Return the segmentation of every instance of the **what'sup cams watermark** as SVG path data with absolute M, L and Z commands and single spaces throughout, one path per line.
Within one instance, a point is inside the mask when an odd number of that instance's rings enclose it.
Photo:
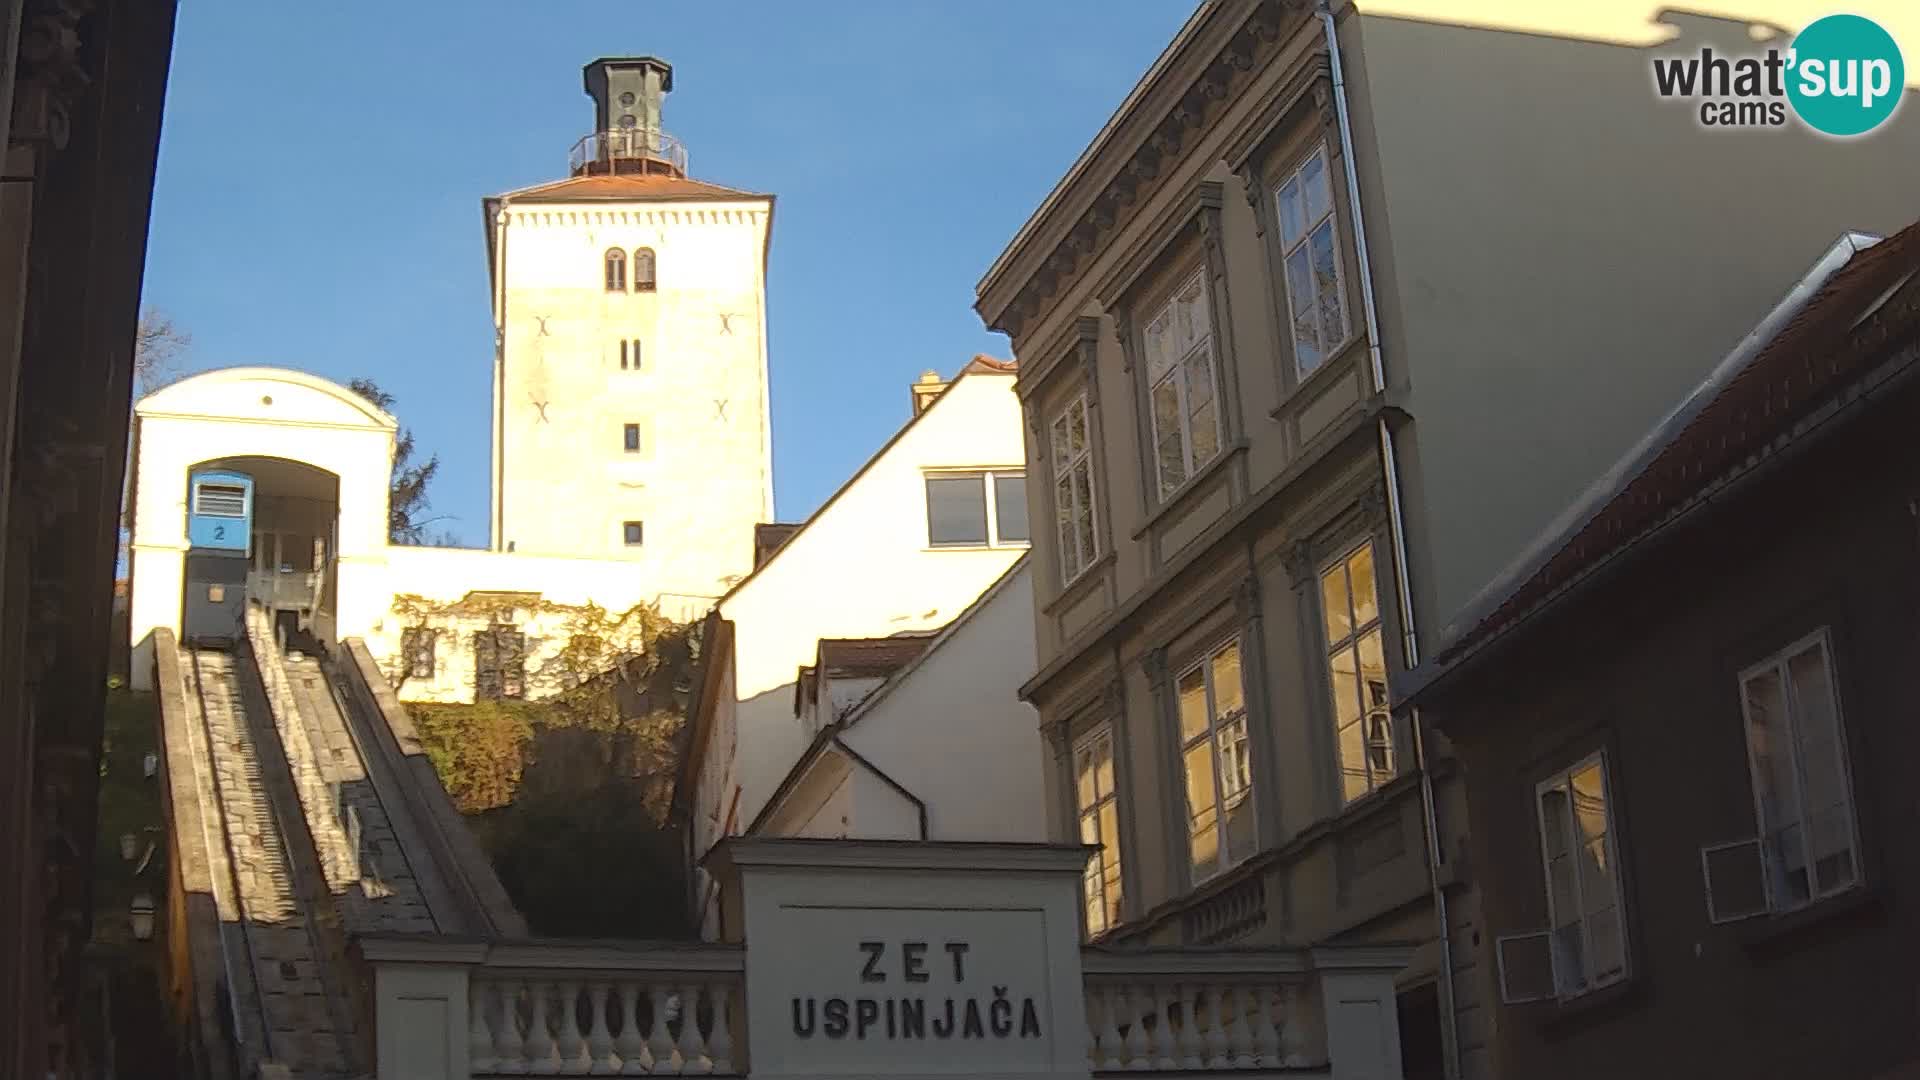
M 1655 91 L 1662 98 L 1697 102 L 1699 124 L 1712 129 L 1784 127 L 1794 117 L 1813 130 L 1833 137 L 1854 137 L 1876 130 L 1891 117 L 1902 97 L 1905 80 L 1903 56 L 1891 35 L 1877 23 L 1855 14 L 1830 15 L 1807 26 L 1785 49 L 1771 48 L 1758 55 L 1723 55 L 1705 47 L 1696 55 L 1656 57 L 1652 62 Z

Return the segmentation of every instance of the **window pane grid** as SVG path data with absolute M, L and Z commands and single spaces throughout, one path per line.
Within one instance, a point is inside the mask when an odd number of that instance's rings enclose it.
M 1760 842 L 1770 908 L 1777 912 L 1794 910 L 1858 885 L 1858 846 L 1850 781 L 1826 630 L 1822 630 L 1743 674 L 1741 693 Z
M 1238 863 L 1251 853 L 1255 839 L 1253 808 L 1250 797 L 1253 783 L 1240 661 L 1240 646 L 1238 640 L 1229 642 L 1182 672 L 1176 681 L 1180 729 L 1180 757 L 1186 778 L 1190 864 L 1195 882 L 1206 880 Z
M 1056 526 L 1063 584 L 1073 582 L 1098 556 L 1096 535 L 1093 525 L 1092 466 L 1091 442 L 1085 394 L 1072 400 L 1055 418 L 1050 427 L 1051 461 L 1054 469 Z
M 1536 786 L 1536 804 L 1547 890 L 1549 937 L 1556 991 L 1564 999 L 1617 980 L 1625 975 L 1625 948 L 1617 853 L 1612 837 L 1604 754 L 1596 754 Z
M 1343 802 L 1351 802 L 1378 789 L 1396 774 L 1396 750 L 1386 680 L 1383 638 L 1371 543 L 1366 543 L 1322 573 L 1321 588 L 1324 629 L 1328 647 L 1328 677 Z
M 924 481 L 930 547 L 1023 547 L 1030 542 L 1024 471 L 1018 470 L 925 474 Z
M 1208 296 L 1203 272 L 1195 272 L 1150 322 L 1143 333 L 1155 461 L 1161 496 L 1169 495 L 1218 454 L 1221 437 L 1216 371 Z
M 1303 376 L 1317 368 L 1348 335 L 1336 221 L 1325 146 L 1316 149 L 1276 191 L 1281 241 L 1284 291 L 1287 297 L 1297 372 Z
M 1111 730 L 1103 726 L 1077 743 L 1074 753 L 1074 789 L 1082 842 L 1101 846 L 1085 872 L 1083 883 L 1088 931 L 1091 936 L 1103 933 L 1119 921 L 1121 900 L 1120 846 L 1117 822 L 1117 796 L 1114 783 L 1114 763 Z

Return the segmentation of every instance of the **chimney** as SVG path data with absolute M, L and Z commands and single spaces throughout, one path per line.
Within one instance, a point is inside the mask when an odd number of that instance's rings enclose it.
M 652 56 L 596 59 L 582 68 L 585 90 L 595 103 L 595 132 L 581 143 L 592 151 L 583 154 L 577 146 L 573 173 L 638 173 L 661 172 L 685 176 L 685 149 L 661 127 L 662 100 L 673 89 L 672 65 Z
M 922 413 L 940 393 L 946 389 L 949 383 L 945 381 L 934 370 L 925 370 L 910 388 L 912 397 L 913 413 L 916 417 Z

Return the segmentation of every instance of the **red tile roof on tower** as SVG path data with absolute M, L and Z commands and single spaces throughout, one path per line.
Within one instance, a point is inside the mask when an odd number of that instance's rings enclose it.
M 500 197 L 516 202 L 545 202 L 715 199 L 760 199 L 765 195 L 664 173 L 621 173 L 580 175 L 509 192 Z

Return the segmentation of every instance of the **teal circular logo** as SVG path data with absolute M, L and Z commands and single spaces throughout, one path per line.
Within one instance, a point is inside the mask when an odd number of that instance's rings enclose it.
M 1787 95 L 1796 113 L 1808 126 L 1828 135 L 1844 137 L 1860 135 L 1879 127 L 1899 104 L 1905 82 L 1904 64 L 1899 48 L 1890 34 L 1876 22 L 1857 15 L 1841 14 L 1824 17 L 1807 26 L 1794 40 L 1788 58 Z

